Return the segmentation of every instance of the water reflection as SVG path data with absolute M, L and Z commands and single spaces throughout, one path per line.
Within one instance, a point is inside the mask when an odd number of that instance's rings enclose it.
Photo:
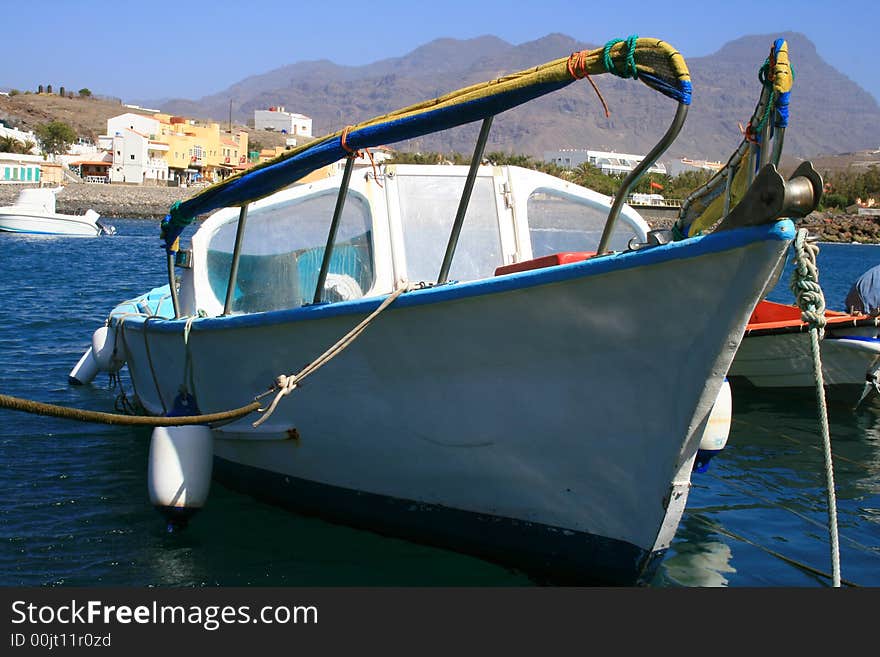
M 663 568 L 663 577 L 675 583 L 692 586 L 830 585 L 831 564 L 824 454 L 814 394 L 734 389 L 732 430 L 726 449 L 712 461 L 708 473 L 695 473 L 686 514 Z M 865 586 L 880 585 L 880 402 L 875 398 L 855 411 L 847 402 L 829 401 L 828 414 L 833 456 L 841 569 L 846 580 Z M 718 541 L 729 547 L 729 551 L 718 551 Z M 723 564 L 716 561 L 719 555 L 727 557 Z

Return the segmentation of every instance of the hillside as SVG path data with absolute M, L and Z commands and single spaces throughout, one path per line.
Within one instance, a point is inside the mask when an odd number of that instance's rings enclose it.
M 227 123 L 231 106 L 236 128 L 245 129 L 263 146 L 282 145 L 285 136 L 243 128 L 255 110 L 278 104 L 312 117 L 316 136 L 458 88 L 553 59 L 579 49 L 595 47 L 562 34 L 554 34 L 516 46 L 491 35 L 468 40 L 440 39 L 419 47 L 406 56 L 355 66 L 341 66 L 326 60 L 290 64 L 241 80 L 222 92 L 198 100 L 138 101 L 143 106 L 158 107 L 169 113 Z M 838 153 L 857 153 L 880 148 L 880 108 L 872 96 L 821 59 L 811 41 L 799 33 L 746 36 L 726 44 L 713 55 L 688 59 L 694 85 L 694 100 L 682 133 L 666 157 L 725 159 L 740 138 L 739 125 L 750 117 L 758 92 L 757 72 L 775 36 L 787 38 L 796 75 L 792 101 L 792 117 L 785 143 L 786 156 L 795 160 L 831 153 L 816 166 L 835 169 L 848 159 L 834 159 Z M 645 153 L 664 131 L 673 112 L 670 101 L 637 82 L 604 75 L 595 78 L 612 114 L 606 118 L 590 84 L 578 83 L 497 117 L 487 149 L 532 155 L 543 160 L 544 151 L 565 148 L 587 148 Z M 131 110 L 117 101 L 94 98 L 65 98 L 51 95 L 21 94 L 13 97 L 0 96 L 0 120 L 28 129 L 54 118 L 71 124 L 81 136 L 92 139 L 106 131 L 106 118 Z M 404 150 L 471 151 L 478 126 L 465 127 L 396 145 Z
M 79 136 L 93 141 L 98 135 L 106 133 L 106 122 L 108 118 L 129 111 L 118 101 L 113 101 L 96 98 L 70 98 L 49 94 L 26 94 L 22 93 L 14 96 L 0 96 L 0 118 L 6 123 L 26 131 L 32 131 L 38 125 L 54 120 L 62 121 L 74 128 Z
M 149 114 L 126 107 L 122 102 L 97 98 L 68 98 L 50 94 L 23 93 L 13 96 L 0 95 L 0 119 L 9 125 L 31 132 L 39 125 L 54 120 L 62 121 L 75 129 L 78 136 L 94 142 L 98 136 L 106 133 L 108 119 L 126 112 Z M 285 135 L 262 131 L 258 134 L 252 129 L 240 124 L 234 124 L 234 128 L 249 133 L 249 143 L 256 141 L 267 147 L 285 144 Z M 192 118 L 204 118 L 199 113 L 188 115 Z M 217 121 L 225 126 L 226 121 Z
M 340 66 L 326 60 L 290 64 L 240 81 L 220 93 L 195 100 L 171 100 L 160 104 L 164 110 L 179 114 L 227 117 L 231 101 L 234 118 L 244 122 L 255 110 L 278 104 L 313 117 L 315 134 L 324 134 L 406 105 L 437 96 L 454 89 L 565 56 L 573 51 L 594 46 L 561 34 L 554 34 L 518 46 L 490 36 L 467 40 L 440 39 L 426 44 L 403 57 L 356 66 Z M 694 100 L 685 127 L 669 155 L 716 159 L 726 158 L 740 137 L 738 124 L 748 121 L 759 91 L 758 72 L 775 37 L 787 38 L 796 78 L 792 99 L 792 121 L 786 136 L 786 152 L 795 156 L 858 151 L 880 147 L 880 107 L 873 97 L 822 59 L 809 39 L 798 33 L 746 36 L 726 44 L 710 56 L 687 59 L 694 83 Z M 544 151 L 562 148 L 592 148 L 645 153 L 664 131 L 673 112 L 671 102 L 639 83 L 603 75 L 595 79 L 612 112 L 607 120 L 590 84 L 579 83 L 497 117 L 487 149 L 543 156 Z M 445 134 L 429 136 L 404 145 L 407 150 L 471 150 L 477 127 L 467 126 Z

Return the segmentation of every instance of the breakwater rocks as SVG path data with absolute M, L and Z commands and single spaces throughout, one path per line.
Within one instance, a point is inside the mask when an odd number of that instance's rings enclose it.
M 797 228 L 807 228 L 812 235 L 822 242 L 861 243 L 868 244 L 880 244 L 880 216 L 835 213 L 818 211 L 795 221 Z M 645 217 L 652 229 L 670 229 L 674 223 L 674 219 L 664 219 Z
M 166 215 L 173 202 L 188 198 L 200 190 L 195 188 L 165 187 L 108 184 L 68 183 L 56 196 L 56 212 L 76 215 L 91 208 L 105 218 L 133 218 L 160 219 Z M 23 186 L 17 185 L 0 185 L 0 206 L 12 204 Z
M 817 237 L 819 241 L 831 242 L 875 244 L 880 243 L 880 216 L 818 212 L 814 212 L 798 223 L 798 227 L 807 228 L 811 234 Z

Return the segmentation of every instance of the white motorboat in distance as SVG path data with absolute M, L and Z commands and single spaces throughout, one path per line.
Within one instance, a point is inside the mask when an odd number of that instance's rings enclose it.
M 91 209 L 81 215 L 63 214 L 56 211 L 56 194 L 62 191 L 63 187 L 56 188 L 28 188 L 22 189 L 13 205 L 0 207 L 0 232 L 45 235 L 96 236 L 115 233 L 115 228 L 102 222 L 98 213 Z

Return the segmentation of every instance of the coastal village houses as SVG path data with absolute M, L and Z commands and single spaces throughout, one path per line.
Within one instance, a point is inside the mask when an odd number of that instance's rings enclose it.
M 170 184 L 191 184 L 197 182 L 216 182 L 248 167 L 248 137 L 246 132 L 229 133 L 221 130 L 218 123 L 206 123 L 160 113 L 149 116 L 133 113 L 126 113 L 107 120 L 107 135 L 100 138 L 101 146 L 112 152 L 112 165 L 110 169 L 110 182 L 165 185 Z

